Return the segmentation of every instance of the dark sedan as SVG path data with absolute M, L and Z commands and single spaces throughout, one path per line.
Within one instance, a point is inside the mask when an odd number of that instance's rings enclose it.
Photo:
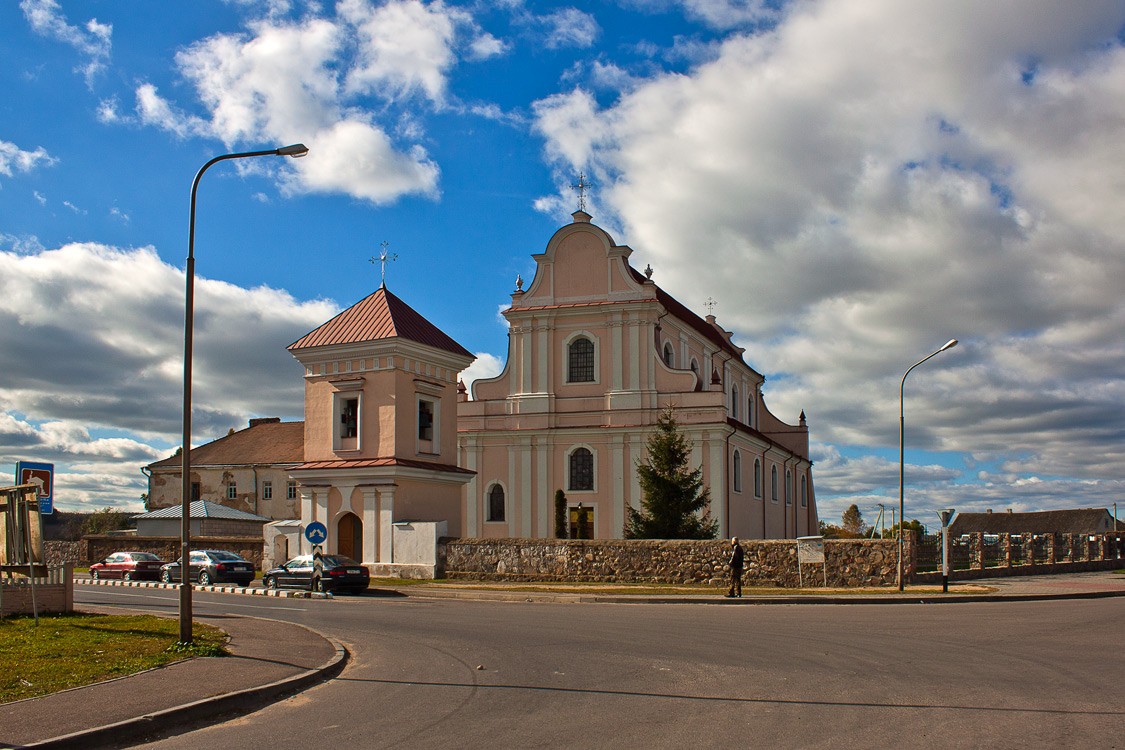
M 204 585 L 215 583 L 235 583 L 241 586 L 248 586 L 255 576 L 254 564 L 241 556 L 225 550 L 193 550 L 190 554 L 190 565 L 189 580 Z M 166 583 L 181 581 L 181 564 L 178 559 L 161 567 L 160 580 Z
M 145 552 L 127 551 L 114 553 L 101 562 L 92 564 L 89 569 L 90 576 L 95 580 L 104 579 L 143 580 L 155 580 L 159 578 L 163 562 L 157 555 Z
M 370 580 L 369 570 L 361 564 L 343 555 L 323 555 L 320 559 L 319 571 L 312 555 L 303 555 L 290 560 L 281 567 L 270 569 L 263 574 L 263 584 L 268 588 L 297 588 L 316 591 L 345 591 L 356 593 L 367 590 Z

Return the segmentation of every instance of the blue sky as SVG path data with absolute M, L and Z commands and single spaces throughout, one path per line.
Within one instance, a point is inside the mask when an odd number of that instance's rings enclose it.
M 933 509 L 1105 507 L 1122 498 L 1125 451 L 1125 308 L 1120 291 L 1125 272 L 1125 124 L 1125 10 L 1119 2 L 1039 3 L 758 2 L 751 0 L 620 0 L 594 3 L 238 0 L 176 4 L 25 0 L 0 5 L 0 353 L 0 473 L 21 459 L 56 462 L 58 505 L 64 509 L 139 508 L 142 465 L 169 454 L 178 442 L 183 281 L 189 190 L 194 173 L 213 155 L 305 142 L 311 153 L 302 160 L 267 158 L 220 164 L 208 172 L 200 190 L 197 237 L 196 441 L 220 435 L 258 415 L 300 418 L 301 382 L 285 345 L 376 288 L 379 270 L 368 261 L 385 240 L 398 258 L 387 271 L 389 287 L 481 358 L 467 377 L 495 372 L 505 358 L 506 332 L 497 315 L 518 273 L 530 279 L 536 254 L 577 205 L 572 185 L 582 172 L 593 182 L 589 210 L 661 285 L 696 309 L 713 296 L 717 315 L 767 379 L 766 400 L 782 419 L 808 413 L 821 518 L 834 522 L 852 501 L 873 518 L 875 505 L 897 497 L 897 387 L 905 369 L 955 335 L 962 344 L 914 371 L 907 383 L 909 514 L 929 523 Z

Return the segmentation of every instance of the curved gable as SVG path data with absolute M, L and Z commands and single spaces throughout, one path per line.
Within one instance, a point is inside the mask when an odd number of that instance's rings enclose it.
M 590 222 L 590 216 L 580 211 L 573 214 L 575 221 L 559 229 L 552 237 L 543 253 L 533 256 L 537 264 L 535 277 L 527 291 L 513 300 L 513 308 L 568 304 L 603 301 L 616 298 L 646 298 L 651 296 L 634 278 L 628 267 L 627 259 L 632 252 L 630 247 L 617 245 L 606 231 Z

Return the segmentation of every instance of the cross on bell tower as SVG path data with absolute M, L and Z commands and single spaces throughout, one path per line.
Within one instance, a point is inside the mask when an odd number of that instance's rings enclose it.
M 379 263 L 381 272 L 381 281 L 380 288 L 385 288 L 385 278 L 386 266 L 388 262 L 392 262 L 398 259 L 397 254 L 388 252 L 389 242 L 384 240 L 380 245 L 382 249 L 381 253 L 377 256 L 373 256 L 369 259 L 372 264 Z

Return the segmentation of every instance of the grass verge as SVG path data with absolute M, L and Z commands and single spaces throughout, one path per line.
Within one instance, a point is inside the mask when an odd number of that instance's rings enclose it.
M 224 656 L 226 634 L 214 627 L 196 623 L 193 627 L 193 644 L 186 646 L 178 643 L 179 625 L 177 620 L 147 616 L 121 616 L 72 614 L 41 616 L 37 628 L 33 617 L 11 617 L 0 620 L 0 703 L 34 697 L 127 675 L 157 667 L 191 656 Z

